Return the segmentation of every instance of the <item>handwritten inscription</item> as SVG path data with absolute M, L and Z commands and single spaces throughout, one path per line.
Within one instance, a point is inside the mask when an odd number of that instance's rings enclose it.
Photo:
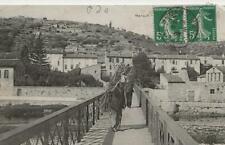
M 109 12 L 109 8 L 106 7 L 106 8 L 99 5 L 94 6 L 90 5 L 91 6 L 87 6 L 86 10 L 88 14 L 98 14 L 103 13 L 108 14 Z
M 142 12 L 135 13 L 134 16 L 138 18 L 142 18 L 149 17 L 154 16 L 152 15 L 154 14 L 149 11 L 145 12 L 147 11 L 140 11 Z

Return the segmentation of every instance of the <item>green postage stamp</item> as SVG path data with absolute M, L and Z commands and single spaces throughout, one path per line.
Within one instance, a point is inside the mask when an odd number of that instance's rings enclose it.
M 154 10 L 154 23 L 155 37 L 155 41 L 158 42 L 183 42 L 184 38 L 183 40 L 183 11 L 182 7 L 155 7 Z
M 216 41 L 217 37 L 216 32 L 216 13 L 215 6 L 189 6 L 191 7 L 187 7 L 187 28 L 188 40 L 189 42 L 200 41 Z
M 208 42 L 217 40 L 216 25 L 216 7 L 214 6 L 188 6 L 186 7 L 155 7 L 154 10 L 154 25 L 155 37 L 155 41 L 159 43 L 164 42 L 170 42 L 183 43 L 186 36 L 188 42 L 191 42 L 208 41 Z

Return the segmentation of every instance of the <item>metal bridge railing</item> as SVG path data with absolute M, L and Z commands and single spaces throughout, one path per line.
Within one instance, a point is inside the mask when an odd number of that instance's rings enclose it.
M 10 131 L 0 135 L 0 145 L 73 145 L 81 141 L 82 137 L 87 133 L 92 125 L 94 125 L 96 121 L 100 119 L 102 113 L 108 109 L 107 103 L 103 106 L 99 105 L 104 99 L 104 94 L 98 96 L 74 106 L 67 107 L 51 114 L 45 117 L 39 119 L 26 125 L 22 126 Z
M 135 93 L 136 93 L 139 100 L 139 104 L 142 109 L 144 114 L 146 118 L 146 125 L 148 126 L 150 133 L 151 131 L 152 140 L 155 145 L 198 145 L 198 143 L 188 134 L 186 130 L 182 128 L 164 111 L 159 107 L 157 105 L 152 99 L 151 96 L 146 95 L 138 85 L 134 86 Z

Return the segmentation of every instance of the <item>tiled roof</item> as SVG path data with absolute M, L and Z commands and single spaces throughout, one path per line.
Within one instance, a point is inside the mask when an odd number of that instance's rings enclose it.
M 62 57 L 67 58 L 88 58 L 97 59 L 97 56 L 92 54 L 81 54 L 73 53 L 69 53 L 71 54 L 66 54 Z
M 225 57 L 223 56 L 212 55 L 211 57 L 214 59 L 221 60 L 225 60 Z
M 105 57 L 103 56 L 100 57 L 99 56 L 97 62 L 100 63 L 104 63 L 105 61 Z
M 0 67 L 16 67 L 16 65 L 17 65 L 22 62 L 18 59 L 0 59 Z
M 225 73 L 225 67 L 223 66 L 215 66 L 215 68 L 216 68 L 222 72 L 224 75 Z
M 206 76 L 206 74 L 201 74 L 203 75 L 199 75 L 198 78 L 205 78 Z
M 168 83 L 185 83 L 184 79 L 183 81 L 182 78 L 179 77 L 179 76 L 171 74 L 167 74 L 165 73 L 163 74 L 166 79 L 167 79 Z
M 128 58 L 132 58 L 132 54 L 130 53 L 111 53 L 107 54 L 107 57 L 119 57 Z
M 19 59 L 20 55 L 18 52 L 12 52 L 14 53 L 9 52 L 11 53 L 0 53 L 0 59 Z
M 50 49 L 52 50 L 47 50 L 47 54 L 63 54 L 63 49 Z
M 197 56 L 193 55 L 148 55 L 148 58 L 152 58 L 165 59 L 181 59 L 188 60 L 193 59 L 191 60 L 195 59 L 193 60 L 199 60 L 199 58 Z

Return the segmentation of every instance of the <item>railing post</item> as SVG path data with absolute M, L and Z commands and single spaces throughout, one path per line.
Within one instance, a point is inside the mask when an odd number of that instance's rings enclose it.
M 142 93 L 140 89 L 140 93 L 139 96 L 140 94 L 139 99 L 139 107 L 142 107 Z
M 95 125 L 95 100 L 93 103 L 93 110 L 92 108 L 93 113 L 92 124 Z
M 146 100 L 146 115 L 145 113 L 146 117 L 146 126 L 148 126 L 149 118 L 149 109 L 148 105 L 149 103 L 147 97 Z
M 69 145 L 68 138 L 69 140 L 69 127 L 68 129 L 69 121 L 67 116 L 64 121 L 63 119 L 63 123 L 62 121 L 63 125 L 63 145 Z
M 86 132 L 90 131 L 89 130 L 89 103 L 86 107 Z
M 100 99 L 98 97 L 97 101 L 98 101 L 97 105 L 98 103 L 97 108 L 97 118 L 99 121 L 100 117 Z
M 81 140 L 81 110 L 79 108 L 78 113 L 78 127 L 77 131 L 78 131 L 77 141 L 80 142 Z
M 160 131 L 160 127 L 159 124 L 160 126 L 159 119 L 159 114 L 156 110 L 156 125 L 155 123 L 156 129 L 156 145 L 160 145 L 160 138 L 159 131 L 160 133 L 159 129 Z
M 43 141 L 43 145 L 49 145 L 49 136 L 48 132 L 51 132 L 48 130 L 50 130 L 49 126 L 46 125 L 45 128 L 43 138 L 44 136 Z
M 168 138 L 167 125 L 166 121 L 164 121 L 163 124 L 164 130 L 163 128 L 164 132 L 164 144 L 167 145 L 168 143 Z

